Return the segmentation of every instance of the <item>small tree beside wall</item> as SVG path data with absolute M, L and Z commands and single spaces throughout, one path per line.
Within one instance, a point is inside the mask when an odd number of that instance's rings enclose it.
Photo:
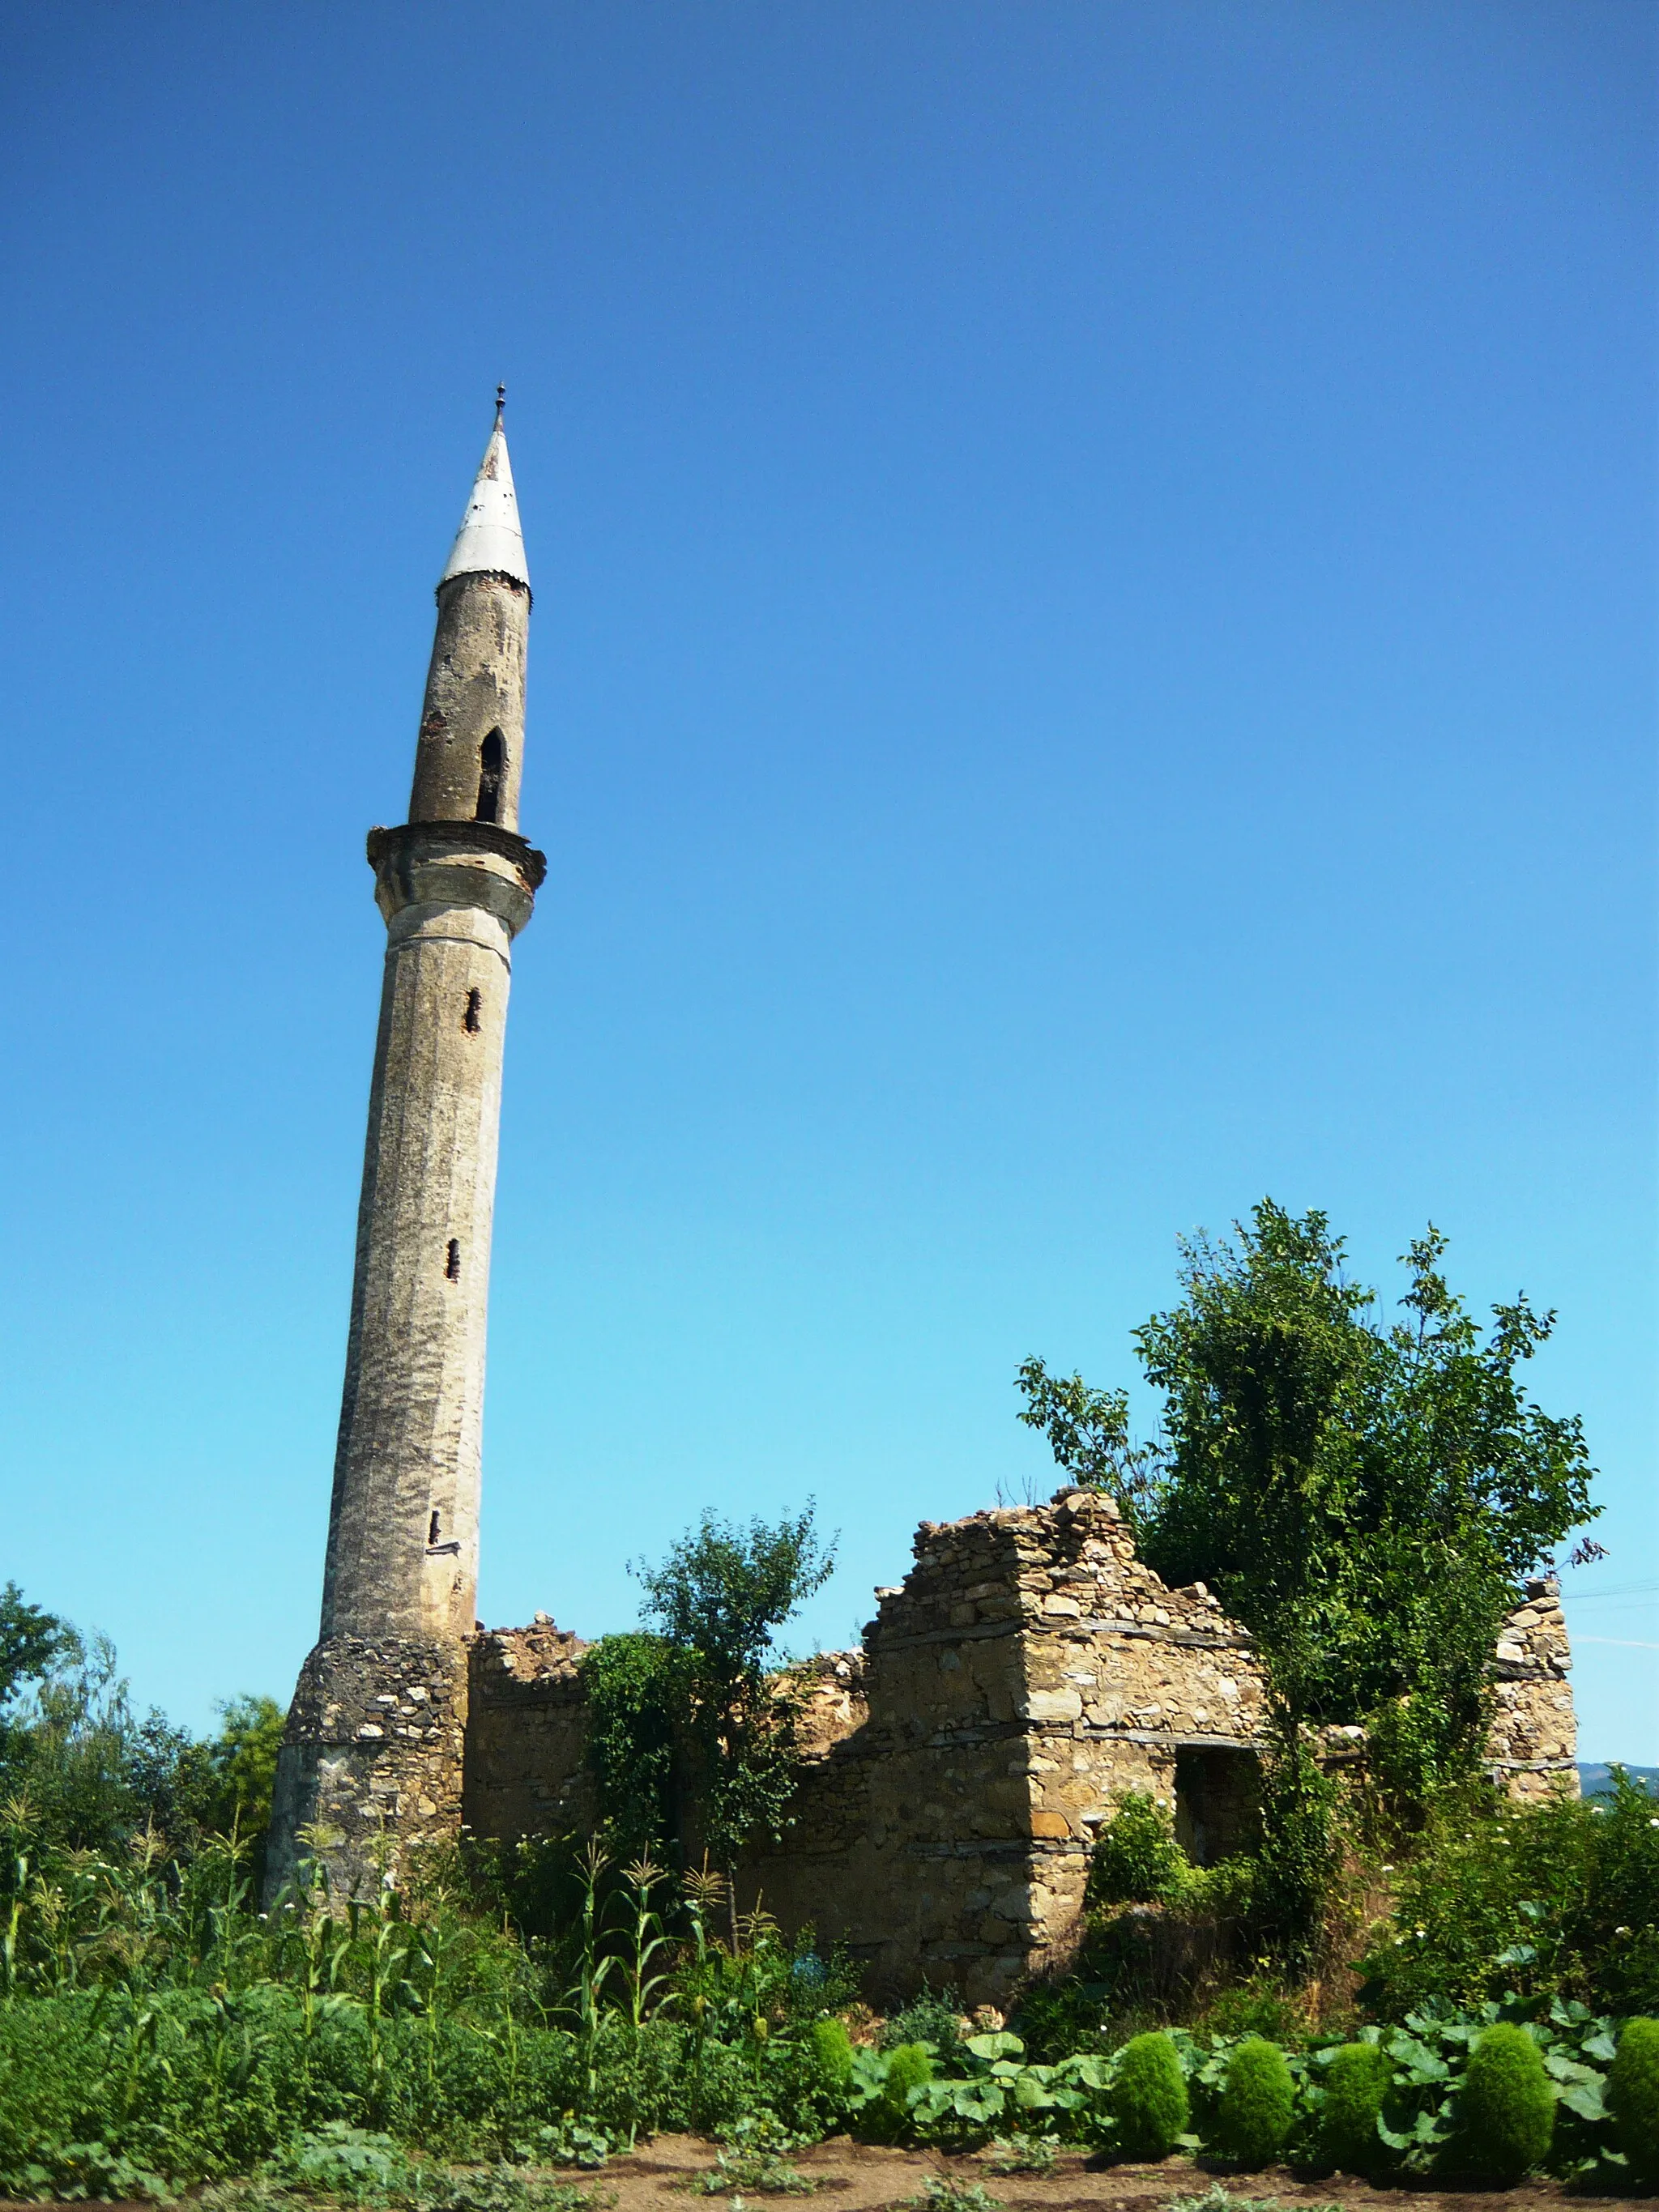
M 689 1800 L 698 1839 L 726 1875 L 735 1914 L 735 1868 L 750 1842 L 781 1840 L 799 1763 L 797 1703 L 778 1667 L 777 1634 L 833 1571 L 836 1540 L 819 1537 L 811 1502 L 796 1516 L 739 1526 L 708 1510 L 657 1565 L 634 1562 L 650 1631 L 600 1639 L 582 1662 L 592 1716 L 589 1751 L 602 1813 L 620 1849 L 634 1853 L 684 1846 L 678 1807 Z

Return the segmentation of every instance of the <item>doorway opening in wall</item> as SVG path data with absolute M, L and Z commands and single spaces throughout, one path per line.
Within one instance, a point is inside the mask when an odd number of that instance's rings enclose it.
M 497 823 L 505 752 L 503 735 L 499 728 L 494 728 L 484 737 L 480 747 L 480 772 L 475 819 L 482 823 Z
M 1260 1763 L 1255 1753 L 1238 1747 L 1183 1746 L 1176 1747 L 1175 1835 L 1191 1863 L 1202 1868 L 1251 1850 L 1261 1839 Z

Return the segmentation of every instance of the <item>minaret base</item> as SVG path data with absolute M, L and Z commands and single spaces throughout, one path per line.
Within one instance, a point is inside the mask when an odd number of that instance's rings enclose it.
M 279 1755 L 267 1852 L 266 1903 L 270 1903 L 306 1861 L 319 1869 L 335 1901 L 373 1894 L 403 1871 L 411 1847 L 459 1837 L 468 1677 L 465 1646 L 410 1638 L 338 1636 L 319 1642 L 301 1667 Z

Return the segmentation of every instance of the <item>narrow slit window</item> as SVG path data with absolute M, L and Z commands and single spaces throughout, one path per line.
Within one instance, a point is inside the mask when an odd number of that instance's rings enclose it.
M 459 1240 L 451 1239 L 448 1243 L 445 1272 L 447 1279 L 453 1283 L 460 1280 L 461 1268 L 461 1252 Z
M 477 1034 L 481 1028 L 481 1017 L 483 1000 L 481 989 L 474 988 L 468 991 L 464 1018 L 464 1028 L 468 1034 Z
M 430 1513 L 428 1542 L 429 1546 L 436 1546 L 441 1540 L 441 1516 L 439 1511 L 435 1510 Z
M 505 756 L 504 738 L 500 728 L 494 728 L 485 736 L 480 746 L 480 772 L 475 820 L 495 824 L 498 819 Z

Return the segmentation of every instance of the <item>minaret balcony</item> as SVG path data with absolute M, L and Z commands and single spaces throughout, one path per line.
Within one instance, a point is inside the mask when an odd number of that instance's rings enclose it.
M 373 829 L 368 837 L 368 857 L 376 876 L 376 901 L 388 926 L 411 908 L 430 912 L 465 908 L 487 912 L 501 923 L 510 939 L 529 921 L 537 891 L 547 874 L 545 856 L 514 831 L 477 821 L 441 821 Z

